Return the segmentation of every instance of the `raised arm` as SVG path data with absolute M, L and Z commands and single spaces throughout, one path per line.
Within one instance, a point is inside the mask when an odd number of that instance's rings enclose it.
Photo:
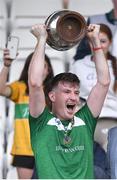
M 11 89 L 9 86 L 8 87 L 6 83 L 7 83 L 8 74 L 9 72 L 10 66 L 12 62 L 12 61 L 9 57 L 9 50 L 8 49 L 4 49 L 4 54 L 3 58 L 4 62 L 4 65 L 0 73 L 0 95 L 2 96 L 9 97 L 11 94 Z
M 90 109 L 94 116 L 95 117 L 96 117 L 100 114 L 105 98 L 108 91 L 109 86 L 110 82 L 110 76 L 107 61 L 105 57 L 102 49 L 101 48 L 100 39 L 99 41 L 99 36 L 100 26 L 98 25 L 90 24 L 88 28 L 88 34 L 87 34 L 89 39 L 92 44 L 92 48 L 94 56 L 94 61 L 96 69 L 97 75 L 97 82 L 96 84 L 91 91 L 87 101 L 87 103 Z
M 45 53 L 45 48 L 47 36 L 47 33 L 45 25 L 40 25 L 36 24 L 38 25 L 34 25 L 31 30 L 32 34 L 36 37 L 37 41 L 37 43 L 31 62 L 29 68 L 29 77 L 28 81 L 29 85 L 29 104 L 30 112 L 32 116 L 36 117 L 41 114 L 44 109 L 45 105 L 45 98 L 43 90 L 43 73 L 44 69 Z

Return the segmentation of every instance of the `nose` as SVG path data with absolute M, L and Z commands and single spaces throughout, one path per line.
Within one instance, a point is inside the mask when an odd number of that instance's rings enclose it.
M 77 98 L 78 94 L 77 96 L 74 92 L 71 92 L 70 95 L 70 99 L 75 101 L 78 97 Z

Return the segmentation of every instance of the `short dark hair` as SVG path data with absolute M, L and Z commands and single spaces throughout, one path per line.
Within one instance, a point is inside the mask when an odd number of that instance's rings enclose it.
M 57 75 L 52 79 L 51 86 L 52 90 L 55 86 L 57 86 L 59 82 L 67 82 L 74 83 L 78 85 L 79 85 L 80 81 L 79 79 L 75 74 L 71 73 L 61 73 Z
M 46 92 L 47 94 L 55 87 L 60 83 L 58 82 L 65 82 L 74 83 L 78 85 L 80 84 L 80 81 L 78 77 L 76 77 L 78 76 L 74 74 L 69 72 L 67 72 L 69 73 L 66 72 L 58 74 L 49 81 L 48 86 L 46 86 Z

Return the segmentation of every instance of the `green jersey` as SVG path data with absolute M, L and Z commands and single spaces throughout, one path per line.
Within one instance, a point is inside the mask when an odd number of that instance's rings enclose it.
M 51 112 L 50 113 L 47 107 L 46 107 L 43 112 L 39 117 L 35 118 L 29 115 L 29 120 L 31 135 L 31 143 L 35 158 L 38 177 L 41 179 L 88 179 L 94 178 L 93 173 L 93 140 L 94 132 L 96 124 L 96 118 L 94 118 L 86 103 L 75 115 L 74 118 L 74 122 L 72 125 L 68 125 L 72 122 L 68 121 L 61 121 L 54 116 Z M 66 127 L 67 129 L 67 133 L 68 139 L 65 139 L 66 135 Z

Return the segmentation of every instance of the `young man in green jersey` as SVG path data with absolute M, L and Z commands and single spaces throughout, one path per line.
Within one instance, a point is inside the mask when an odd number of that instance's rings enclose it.
M 87 35 L 90 40 L 92 44 L 92 50 L 94 54 L 95 59 L 94 61 L 97 72 L 97 81 L 95 85 L 92 89 L 85 105 L 79 110 L 77 110 L 77 106 L 79 102 L 79 80 L 77 76 L 71 73 L 63 73 L 59 74 L 52 79 L 48 87 L 48 95 L 51 102 L 51 112 L 46 105 L 45 97 L 43 89 L 43 76 L 44 62 L 45 48 L 47 36 L 46 25 L 38 24 L 32 27 L 32 34 L 37 38 L 37 42 L 34 54 L 32 58 L 31 63 L 29 69 L 29 102 L 30 113 L 29 117 L 31 136 L 31 141 L 36 163 L 37 172 L 40 179 L 90 179 L 94 178 L 93 173 L 93 137 L 97 119 L 101 111 L 109 86 L 110 82 L 110 77 L 107 63 L 100 44 L 99 35 L 100 25 L 90 24 L 88 27 Z

